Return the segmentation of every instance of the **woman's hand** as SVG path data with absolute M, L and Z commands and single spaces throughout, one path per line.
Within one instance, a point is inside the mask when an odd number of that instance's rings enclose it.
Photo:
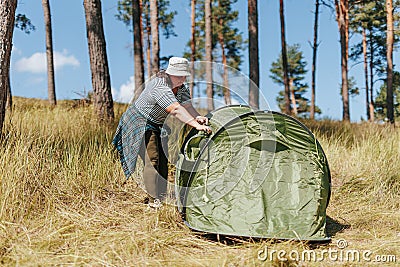
M 204 131 L 205 133 L 210 134 L 212 133 L 212 130 L 209 126 L 203 125 L 200 124 L 200 125 L 196 127 L 196 130 L 200 131 Z
M 198 116 L 195 118 L 198 123 L 204 125 L 208 125 L 208 118 L 203 116 Z
M 177 102 L 174 102 L 174 103 L 167 107 L 166 110 L 167 112 L 186 124 L 197 129 L 199 131 L 203 131 L 209 134 L 212 132 L 212 129 L 208 126 L 204 124 L 208 124 L 208 118 L 200 116 L 194 117 L 182 106 Z

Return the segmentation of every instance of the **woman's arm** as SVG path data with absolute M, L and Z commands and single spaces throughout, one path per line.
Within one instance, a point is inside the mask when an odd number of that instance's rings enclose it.
M 192 105 L 189 101 L 188 103 L 183 104 L 183 105 L 190 114 L 195 118 L 198 123 L 208 125 L 208 118 L 200 115 L 197 111 Z
M 188 109 L 181 105 L 177 102 L 174 102 L 174 103 L 167 107 L 166 110 L 167 112 L 186 124 L 190 126 L 195 128 L 200 131 L 204 131 L 210 134 L 212 130 L 209 126 L 203 125 L 199 123 L 197 118 L 195 118 L 199 116 L 201 117 L 197 111 L 190 105 L 192 107 L 192 111 L 190 108 Z
M 190 102 L 186 102 L 188 103 L 184 103 L 183 106 L 193 117 L 201 116 L 193 106 Z

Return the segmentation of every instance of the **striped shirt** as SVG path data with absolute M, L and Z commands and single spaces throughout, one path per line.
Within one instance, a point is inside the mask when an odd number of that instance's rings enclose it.
M 169 77 L 163 72 L 161 72 L 155 76 L 148 82 L 144 90 L 137 99 L 134 104 L 137 110 L 148 120 L 156 124 L 163 124 L 168 115 L 166 108 L 177 101 L 180 104 L 184 103 L 190 100 L 190 93 L 187 87 L 183 85 L 179 88 L 175 96 L 172 90 L 170 84 Z

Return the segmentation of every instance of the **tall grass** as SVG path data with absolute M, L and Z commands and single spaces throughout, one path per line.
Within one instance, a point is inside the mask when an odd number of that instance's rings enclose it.
M 121 266 L 227 266 L 289 265 L 301 264 L 309 266 L 335 265 L 335 262 L 309 263 L 269 261 L 262 262 L 257 259 L 257 252 L 266 246 L 285 250 L 309 248 L 308 244 L 296 242 L 274 242 L 270 240 L 237 240 L 228 244 L 204 237 L 189 230 L 183 223 L 174 206 L 165 206 L 159 211 L 149 210 L 142 202 L 144 195 L 141 189 L 131 180 L 126 183 L 115 151 L 111 143 L 116 125 L 102 126 L 96 122 L 90 106 L 74 107 L 68 102 L 60 102 L 56 108 L 50 108 L 44 101 L 16 98 L 14 112 L 7 117 L 3 139 L 0 146 L 1 180 L 0 203 L 0 265 L 16 266 L 52 266 L 56 265 Z M 399 212 L 400 202 L 400 131 L 382 126 L 366 124 L 345 124 L 329 121 L 317 122 L 305 122 L 318 138 L 328 158 L 332 175 L 332 197 L 328 211 L 329 221 L 328 230 L 334 239 L 344 238 L 356 249 L 371 249 L 375 252 L 397 255 L 400 262 L 400 216 Z M 117 118 L 121 115 L 127 106 L 116 104 Z M 332 244 L 327 244 L 315 250 L 327 248 Z
M 400 208 L 400 128 L 396 129 L 389 125 L 378 125 L 366 123 L 356 124 L 352 124 L 328 121 L 320 122 L 306 122 L 309 128 L 317 135 L 319 140 L 323 145 L 324 149 L 328 156 L 328 160 L 333 171 L 335 185 L 339 188 L 337 192 L 341 192 L 345 194 L 353 192 L 359 194 L 359 200 L 366 201 L 370 204 L 381 204 L 390 208 Z
M 119 178 L 119 173 L 113 161 L 114 157 L 111 145 L 112 127 L 108 128 L 97 125 L 89 108 L 69 110 L 65 107 L 51 109 L 46 107 L 38 108 L 34 106 L 31 110 L 23 108 L 19 109 L 18 103 L 24 107 L 26 103 L 16 101 L 16 107 L 5 127 L 6 136 L 0 149 L 2 169 L 0 173 L 2 180 L 2 196 L 0 202 L 0 217 L 13 221 L 18 221 L 30 216 L 35 216 L 39 213 L 50 212 L 62 204 L 81 205 L 97 196 L 100 190 L 114 184 Z

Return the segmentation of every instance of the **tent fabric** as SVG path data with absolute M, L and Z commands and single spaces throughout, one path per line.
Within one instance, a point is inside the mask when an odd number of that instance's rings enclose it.
M 186 224 L 192 229 L 205 232 L 227 235 L 284 239 L 319 240 L 329 240 L 326 231 L 326 210 L 330 195 L 330 174 L 327 160 L 320 144 L 309 130 L 302 123 L 291 117 L 277 112 L 253 111 L 249 106 L 228 106 L 211 112 L 208 116 L 213 133 L 209 136 L 199 133 L 194 128 L 185 138 L 176 167 L 176 190 L 178 207 Z

